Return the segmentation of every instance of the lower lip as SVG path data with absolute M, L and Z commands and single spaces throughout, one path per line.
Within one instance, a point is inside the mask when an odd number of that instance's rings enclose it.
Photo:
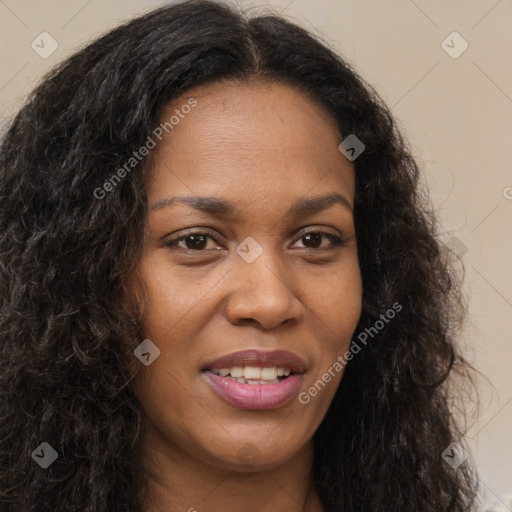
M 268 384 L 249 384 L 241 383 L 231 378 L 226 378 L 209 371 L 205 371 L 204 374 L 215 392 L 228 403 L 236 407 L 246 409 L 272 409 L 280 407 L 288 403 L 298 391 L 303 375 L 301 374 L 292 374 L 278 383 Z

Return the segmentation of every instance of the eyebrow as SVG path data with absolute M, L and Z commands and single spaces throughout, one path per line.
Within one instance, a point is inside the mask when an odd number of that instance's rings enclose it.
M 188 205 L 202 212 L 218 216 L 226 216 L 233 215 L 237 211 L 235 203 L 215 197 L 187 196 L 172 196 L 160 200 L 150 205 L 149 212 L 156 211 L 173 205 L 177 203 Z M 342 195 L 338 193 L 332 193 L 308 198 L 301 198 L 291 205 L 285 216 L 295 216 L 300 217 L 315 214 L 327 209 L 334 204 L 339 204 L 351 212 L 354 210 L 348 200 Z

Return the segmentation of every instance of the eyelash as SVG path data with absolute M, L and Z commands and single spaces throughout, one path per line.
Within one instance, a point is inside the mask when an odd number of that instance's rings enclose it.
M 190 249 L 185 247 L 181 247 L 176 244 L 192 236 L 200 235 L 211 238 L 215 243 L 219 244 L 219 243 L 214 232 L 208 229 L 204 229 L 201 231 L 191 231 L 185 235 L 168 241 L 165 245 L 173 249 L 180 249 L 184 251 L 200 253 L 201 252 L 207 252 L 209 249 Z M 337 247 L 341 247 L 346 246 L 347 240 L 339 236 L 332 233 L 320 230 L 312 230 L 302 233 L 299 239 L 301 239 L 308 235 L 313 234 L 322 235 L 331 241 L 331 247 L 315 248 L 304 248 L 316 251 L 323 251 Z

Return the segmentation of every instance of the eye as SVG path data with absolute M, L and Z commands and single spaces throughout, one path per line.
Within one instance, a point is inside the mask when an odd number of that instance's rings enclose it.
M 169 240 L 165 245 L 171 248 L 178 248 L 186 251 L 201 252 L 209 250 L 220 249 L 219 244 L 214 231 L 205 229 L 201 230 L 190 230 L 187 234 L 174 239 Z M 299 240 L 303 241 L 303 247 L 307 249 L 327 250 L 332 248 L 345 246 L 347 241 L 340 236 L 334 233 L 318 230 L 312 230 L 307 232 L 302 232 Z M 330 243 L 326 245 L 322 243 L 326 238 Z M 208 247 L 209 239 L 215 243 Z
M 340 247 L 346 245 L 346 241 L 340 236 L 330 232 L 322 231 L 312 231 L 314 230 L 305 233 L 303 232 L 299 240 L 303 241 L 304 246 L 305 248 L 318 249 L 322 250 L 331 248 L 336 247 Z M 331 243 L 326 246 L 322 246 L 322 239 L 326 239 Z
M 200 252 L 206 250 L 210 250 L 218 248 L 218 242 L 213 231 L 208 230 L 196 231 L 191 230 L 186 235 L 170 240 L 166 244 L 167 246 L 172 248 L 177 247 L 186 250 Z M 213 247 L 208 247 L 208 239 L 213 240 L 217 245 Z

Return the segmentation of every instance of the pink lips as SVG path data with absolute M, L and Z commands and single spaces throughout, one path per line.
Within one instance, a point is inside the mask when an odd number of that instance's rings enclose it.
M 253 349 L 230 354 L 207 363 L 203 370 L 203 374 L 209 384 L 216 393 L 228 403 L 236 407 L 247 409 L 273 409 L 287 404 L 297 392 L 304 375 L 306 364 L 299 356 L 287 351 L 281 351 L 265 352 Z M 246 384 L 229 377 L 225 377 L 212 373 L 212 369 L 218 370 L 222 368 L 239 367 L 241 366 L 281 367 L 290 369 L 292 373 L 278 383 L 260 384 Z
M 287 403 L 295 394 L 303 377 L 303 374 L 292 374 L 285 379 L 278 383 L 270 384 L 250 384 L 240 383 L 232 378 L 224 377 L 208 371 L 203 373 L 214 390 L 225 400 L 232 405 L 240 408 L 249 409 L 271 409 L 279 407 Z

